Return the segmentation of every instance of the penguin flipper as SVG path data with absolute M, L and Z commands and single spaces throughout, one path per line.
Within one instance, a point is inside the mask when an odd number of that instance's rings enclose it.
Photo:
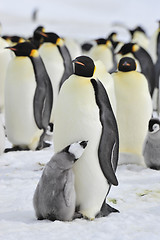
M 98 152 L 99 160 L 102 171 L 108 182 L 114 185 L 118 185 L 118 181 L 116 177 L 115 172 L 117 166 L 119 153 L 119 140 L 117 124 L 108 96 L 104 87 L 102 84 L 99 80 L 91 79 L 91 82 L 93 86 L 95 93 L 96 102 L 100 110 L 100 119 L 102 126 L 102 131 Z
M 65 45 L 63 46 L 58 46 L 58 48 L 63 59 L 64 65 L 64 72 L 59 85 L 59 91 L 61 87 L 65 80 L 70 77 L 71 74 L 73 74 L 73 69 L 72 60 L 68 49 Z

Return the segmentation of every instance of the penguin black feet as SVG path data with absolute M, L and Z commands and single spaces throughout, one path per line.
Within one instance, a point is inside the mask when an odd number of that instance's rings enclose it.
M 26 151 L 30 149 L 26 147 L 27 148 L 22 148 L 18 146 L 15 146 L 11 148 L 6 148 L 4 151 L 4 153 L 6 153 L 14 151 Z
M 109 215 L 111 213 L 115 212 L 119 213 L 120 212 L 116 209 L 112 207 L 105 202 L 104 202 L 99 213 L 96 215 L 96 218 L 105 217 Z

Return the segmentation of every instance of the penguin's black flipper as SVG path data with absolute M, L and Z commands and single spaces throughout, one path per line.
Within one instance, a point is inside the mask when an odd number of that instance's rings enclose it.
M 109 215 L 111 213 L 115 212 L 119 213 L 119 210 L 118 210 L 114 208 L 109 205 L 104 201 L 104 202 L 99 213 L 96 215 L 96 218 L 105 217 Z
M 52 107 L 53 101 L 53 91 L 50 79 L 41 58 L 39 57 L 31 57 L 31 60 L 33 64 L 35 74 L 37 85 L 34 97 L 34 115 L 37 126 L 41 129 L 47 129 L 47 128 L 49 124 Z
M 104 175 L 110 184 L 117 185 L 118 185 L 118 181 L 116 177 L 115 172 L 117 166 L 119 153 L 119 140 L 117 123 L 107 94 L 105 89 L 101 82 L 99 80 L 91 79 L 91 82 L 93 86 L 95 93 L 96 102 L 99 108 L 100 114 L 100 119 L 102 126 L 102 131 L 98 152 L 99 160 L 102 171 Z
M 68 49 L 65 45 L 63 46 L 58 46 L 58 48 L 60 52 L 62 57 L 63 57 L 64 69 L 65 69 L 59 85 L 59 91 L 61 87 L 65 80 L 69 78 L 72 73 L 73 75 L 73 67 L 72 60 Z

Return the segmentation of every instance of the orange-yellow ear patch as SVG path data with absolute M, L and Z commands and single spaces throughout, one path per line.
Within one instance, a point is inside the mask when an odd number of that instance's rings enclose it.
M 139 46 L 136 44 L 134 44 L 132 48 L 132 51 L 135 52 L 139 50 Z
M 38 50 L 34 49 L 32 51 L 31 49 L 30 57 L 38 57 L 39 55 Z
M 64 42 L 63 39 L 59 38 L 58 38 L 56 42 L 56 45 L 61 46 L 65 43 Z

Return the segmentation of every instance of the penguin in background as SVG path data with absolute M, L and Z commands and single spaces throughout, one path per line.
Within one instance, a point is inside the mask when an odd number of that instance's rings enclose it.
M 0 112 L 4 112 L 4 89 L 5 81 L 7 70 L 8 65 L 10 61 L 12 58 L 12 56 L 5 48 L 9 46 L 6 40 L 1 37 L 0 38 Z
M 118 126 L 119 134 L 119 138 L 120 148 L 119 146 L 120 155 L 119 164 L 140 164 L 144 165 L 144 160 L 142 154 L 143 145 L 147 132 L 148 126 L 148 122 L 152 115 L 152 100 L 149 92 L 147 80 L 145 76 L 141 73 L 136 71 L 136 64 L 134 59 L 127 57 L 122 57 L 118 65 L 118 71 L 112 74 L 114 81 L 116 100 L 116 107 L 117 111 L 116 116 Z
M 80 158 L 84 151 L 87 145 L 87 141 L 80 141 L 71 144 L 59 152 L 55 154 L 51 159 L 46 165 L 44 169 L 41 177 L 35 191 L 33 199 L 33 203 L 37 219 L 39 220 L 48 219 L 52 221 L 58 220 L 63 221 L 70 221 L 74 218 L 76 201 L 76 196 L 74 184 L 74 176 L 72 168 L 76 161 Z
M 29 37 L 29 41 L 33 44 L 34 44 L 34 45 L 38 50 L 39 48 L 43 42 L 43 38 L 41 34 L 39 33 L 44 32 L 45 32 L 45 30 L 44 26 L 40 25 L 34 30 L 33 35 L 30 39 Z
M 15 35 L 11 36 L 7 35 L 5 35 L 1 37 L 6 40 L 9 46 L 11 46 L 15 45 L 19 43 L 25 42 L 26 41 L 24 37 Z
M 8 48 L 15 53 L 15 57 L 10 61 L 7 72 L 5 86 L 5 123 L 7 136 L 9 141 L 13 144 L 13 148 L 9 149 L 6 149 L 6 151 L 29 149 L 33 150 L 40 149 L 49 145 L 44 142 L 45 134 L 49 123 L 53 100 L 53 94 L 51 82 L 44 65 L 42 60 L 36 48 L 29 42 L 24 42 Z
M 119 41 L 118 42 L 117 34 L 118 36 L 117 32 L 112 32 L 108 35 L 107 40 L 108 38 L 111 42 L 114 50 L 115 55 L 117 53 L 124 44 L 123 42 Z
M 118 54 L 118 56 L 117 60 L 123 57 L 132 57 L 137 60 L 138 64 L 140 67 L 140 72 L 144 74 L 148 81 L 149 90 L 152 97 L 155 86 L 155 76 L 154 65 L 151 57 L 147 51 L 143 48 L 138 45 L 139 44 L 131 43 L 127 43 L 123 45 L 117 54 Z
M 71 59 L 73 60 L 77 57 L 81 55 L 82 55 L 82 51 L 80 45 L 77 40 L 72 38 L 66 37 L 64 39 L 64 43 L 69 51 L 70 55 L 71 55 Z
M 94 77 L 95 79 L 99 79 L 102 83 L 105 88 L 109 98 L 114 115 L 116 116 L 116 100 L 115 93 L 114 82 L 111 74 L 106 71 L 106 68 L 103 62 L 99 60 L 98 61 L 94 61 L 95 66 L 95 70 L 93 78 Z
M 157 170 L 160 170 L 160 120 L 155 118 L 151 118 L 148 125 L 148 132 L 144 143 L 143 154 L 145 163 L 147 167 Z
M 1 119 L 1 115 L 0 117 L 0 155 L 4 153 L 5 145 L 5 134 L 3 125 Z
M 131 42 L 136 43 L 147 51 L 148 51 L 149 43 L 149 37 L 147 35 L 146 31 L 140 26 L 139 26 L 135 27 L 135 28 L 131 30 L 131 28 L 129 31 L 131 35 Z
M 118 181 L 115 174 L 118 159 L 119 145 L 118 131 L 115 117 L 106 91 L 102 83 L 98 80 L 94 80 L 95 65 L 92 59 L 87 56 L 79 56 L 73 62 L 73 66 L 74 72 L 64 83 L 61 88 L 59 93 L 55 110 L 55 116 L 53 138 L 55 153 L 77 139 L 83 139 L 88 141 L 87 147 L 82 157 L 74 165 L 73 169 L 75 176 L 76 202 L 76 213 L 81 215 L 85 218 L 92 220 L 97 217 L 103 217 L 108 215 L 109 213 L 117 211 L 111 207 L 106 203 L 106 196 L 108 195 L 111 185 L 118 186 Z
M 81 45 L 82 54 L 84 55 L 88 55 L 89 52 L 93 46 L 97 45 L 96 40 L 87 40 L 89 41 L 84 41 Z
M 60 89 L 62 85 L 65 81 L 73 72 L 72 60 L 69 52 L 67 48 L 64 43 L 64 40 L 57 35 L 56 33 L 50 32 L 41 32 L 40 35 L 43 36 L 43 43 L 40 47 L 39 50 L 40 56 L 41 56 L 44 63 L 52 84 L 54 95 L 54 101 L 51 116 L 51 122 L 54 123 L 54 108 L 56 104 L 58 94 Z
M 110 73 L 114 72 L 117 68 L 117 64 L 114 53 L 113 47 L 111 41 L 107 39 L 103 38 L 100 38 L 96 40 L 97 45 L 93 46 L 87 55 L 95 61 L 100 60 L 105 64 L 106 68 L 106 70 Z

